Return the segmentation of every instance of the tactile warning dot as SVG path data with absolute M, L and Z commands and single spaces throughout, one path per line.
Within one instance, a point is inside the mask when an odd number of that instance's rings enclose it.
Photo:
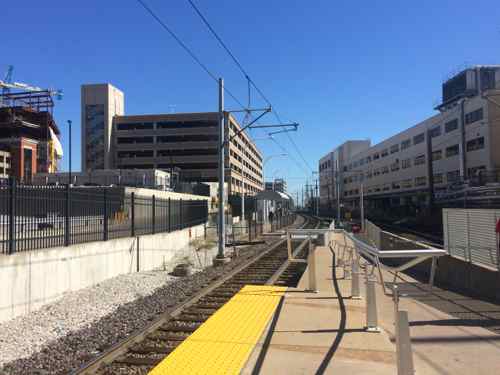
M 258 341 L 287 287 L 263 286 L 248 285 L 243 288 L 225 304 L 149 373 L 153 375 L 168 374 L 239 374 L 254 347 Z

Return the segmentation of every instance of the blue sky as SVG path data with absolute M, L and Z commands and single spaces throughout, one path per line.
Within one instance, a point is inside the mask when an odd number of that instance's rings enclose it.
M 433 114 L 433 107 L 440 97 L 440 84 L 450 74 L 466 64 L 500 64 L 500 7 L 497 1 L 380 1 L 365 2 L 321 0 L 317 1 L 197 0 L 195 2 L 285 120 L 300 122 L 299 132 L 291 134 L 310 166 L 315 169 L 319 158 L 338 144 L 353 138 L 369 138 L 375 143 Z M 67 151 L 66 119 L 72 119 L 74 126 L 73 169 L 80 167 L 80 84 L 85 83 L 110 82 L 125 92 L 126 114 L 204 111 L 212 111 L 217 109 L 217 86 L 134 0 L 69 2 L 57 0 L 46 2 L 28 1 L 2 3 L 2 40 L 0 58 L 0 73 L 10 64 L 15 65 L 14 80 L 64 90 L 64 99 L 56 104 L 55 117 L 63 131 L 63 145 Z M 246 103 L 246 83 L 242 75 L 194 13 L 186 0 L 145 0 L 158 14 L 193 50 L 215 75 L 224 77 L 227 87 Z M 294 193 L 311 174 L 284 134 L 276 138 L 302 166 L 288 158 L 275 158 L 266 165 L 266 174 L 288 179 L 290 192 Z M 266 156 L 282 152 L 277 146 L 266 140 L 257 142 Z M 256 106 L 264 105 L 254 91 L 251 102 Z M 261 139 L 266 133 L 254 130 L 252 135 Z M 228 98 L 226 104 L 229 109 L 238 106 Z M 67 157 L 61 167 L 67 168 Z

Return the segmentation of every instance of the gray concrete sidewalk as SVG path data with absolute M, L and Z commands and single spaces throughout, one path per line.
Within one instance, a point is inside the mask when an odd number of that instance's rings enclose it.
M 395 357 L 395 348 L 386 332 L 374 333 L 365 332 L 365 300 L 350 300 L 350 281 L 342 279 L 342 270 L 335 270 L 338 283 L 333 280 L 332 253 L 328 247 L 318 247 L 316 260 L 318 283 L 318 293 L 303 292 L 307 287 L 307 270 L 296 288 L 289 288 L 268 329 L 255 349 L 244 370 L 243 374 L 312 374 L 317 373 L 334 374 L 396 374 Z M 339 299 L 336 286 L 344 298 Z

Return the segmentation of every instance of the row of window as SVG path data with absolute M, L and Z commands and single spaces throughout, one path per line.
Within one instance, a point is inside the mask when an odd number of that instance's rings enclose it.
M 405 139 L 401 143 L 395 144 L 387 148 L 354 162 L 343 168 L 347 171 L 370 162 L 387 156 L 409 148 L 412 144 L 415 145 L 425 142 L 425 133 L 423 132 L 411 138 Z M 465 114 L 465 124 L 467 125 L 483 119 L 483 108 L 481 108 Z M 457 129 L 458 129 L 458 118 L 444 123 L 444 129 L 445 133 L 448 133 Z M 429 129 L 429 136 L 432 138 L 442 135 L 442 130 L 441 125 L 439 125 Z M 321 165 L 320 170 L 321 172 Z
M 484 137 L 480 137 L 471 140 L 466 143 L 467 152 L 483 149 L 484 147 Z M 389 173 L 389 166 L 382 166 L 382 167 L 373 169 L 373 171 L 367 171 L 365 175 L 367 179 L 379 175 Z M 456 144 L 445 148 L 445 157 L 452 157 L 459 154 L 459 145 Z M 423 154 L 416 156 L 413 160 L 413 165 L 416 166 L 422 165 L 426 163 L 426 156 Z M 437 150 L 432 152 L 432 160 L 435 161 L 443 159 L 443 150 Z M 410 168 L 412 164 L 411 158 L 406 158 L 401 161 L 401 168 L 404 169 Z M 398 171 L 400 168 L 400 164 L 397 158 L 390 166 L 390 171 Z M 350 183 L 357 180 L 359 178 L 355 175 L 344 179 L 344 183 Z
M 256 159 L 262 162 L 262 158 L 254 147 L 245 137 L 241 136 L 242 137 L 237 137 L 238 138 L 244 143 L 245 148 L 251 150 L 252 154 L 254 155 Z M 231 129 L 233 133 L 232 135 L 237 133 L 240 129 L 234 124 L 231 121 L 230 125 L 230 129 Z M 236 146 L 239 143 L 235 141 L 236 137 L 235 138 L 233 138 L 233 142 Z M 246 156 L 252 159 L 252 156 L 248 155 Z M 257 164 L 257 162 L 254 163 Z
M 121 131 L 126 130 L 143 130 L 166 129 L 195 128 L 217 127 L 217 122 L 207 120 L 203 121 L 199 121 L 188 121 L 184 122 L 180 121 L 162 121 L 154 123 L 155 122 L 142 122 L 120 123 L 116 124 L 116 129 Z
M 367 194 L 385 191 L 403 189 L 426 186 L 427 184 L 427 176 L 420 176 L 418 177 L 412 178 L 385 184 L 383 185 L 368 186 L 366 190 Z M 458 169 L 445 173 L 438 173 L 433 175 L 433 183 L 437 185 L 447 183 L 451 184 L 460 180 L 460 172 Z M 486 170 L 485 166 L 480 166 L 476 167 L 468 168 L 468 174 L 471 176 L 476 174 L 481 171 Z M 359 195 L 359 189 L 352 189 L 344 192 L 344 196 Z

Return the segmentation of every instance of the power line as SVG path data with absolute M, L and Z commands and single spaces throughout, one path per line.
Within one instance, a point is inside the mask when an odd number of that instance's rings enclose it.
M 216 82 L 218 82 L 218 79 L 215 74 L 211 72 L 205 64 L 196 55 L 166 23 L 142 0 L 137 0 L 138 3 L 157 21 L 160 25 L 185 51 L 202 69 L 202 70 L 206 72 L 210 78 Z M 246 107 L 241 102 L 228 88 L 224 88 L 225 92 L 243 109 Z M 288 151 L 275 140 L 274 140 L 277 145 L 290 155 Z M 301 168 L 303 168 L 300 163 L 296 162 L 298 161 L 292 157 L 290 158 Z M 256 88 L 259 93 L 263 95 L 261 91 L 257 88 Z M 254 83 L 251 84 L 255 87 Z M 264 99 L 267 101 L 267 98 Z
M 146 3 L 142 0 L 137 0 L 137 1 L 170 35 L 188 54 L 215 82 L 218 82 L 218 79 L 208 68 L 196 55 L 168 26 L 164 23 Z M 225 92 L 238 104 L 243 108 L 245 107 L 231 91 L 224 87 Z
M 262 91 L 256 84 L 249 75 L 240 62 L 235 56 L 217 33 L 205 16 L 201 12 L 192 0 L 187 0 L 191 6 L 212 34 L 221 45 L 231 58 L 251 85 L 252 85 L 262 98 L 272 109 L 274 115 L 279 123 L 279 124 L 283 124 L 283 123 L 279 115 L 270 101 Z M 304 163 L 306 167 L 313 171 L 295 142 L 289 134 L 285 132 L 289 140 Z

